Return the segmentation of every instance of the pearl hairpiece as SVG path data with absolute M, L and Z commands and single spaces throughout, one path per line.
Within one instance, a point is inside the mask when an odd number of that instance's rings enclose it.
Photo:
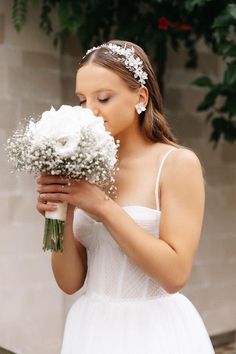
M 112 54 L 117 54 L 124 57 L 119 59 L 125 66 L 129 71 L 133 72 L 134 76 L 134 78 L 138 80 L 140 84 L 145 85 L 145 80 L 149 79 L 148 78 L 148 74 L 143 70 L 143 61 L 138 56 L 134 57 L 134 49 L 133 47 L 129 48 L 126 48 L 126 46 L 122 47 L 122 46 L 110 43 L 106 44 L 103 44 L 99 46 L 95 47 L 95 46 L 87 51 L 84 57 L 82 58 L 84 58 L 91 52 L 99 48 L 104 47 L 109 49 Z

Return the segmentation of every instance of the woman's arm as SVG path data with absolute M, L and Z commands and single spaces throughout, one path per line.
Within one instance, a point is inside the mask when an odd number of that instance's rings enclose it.
M 54 275 L 56 281 L 58 285 L 64 292 L 68 294 L 72 294 L 79 290 L 83 285 L 86 277 L 87 271 L 87 255 L 86 248 L 78 241 L 74 238 L 72 226 L 73 222 L 73 209 L 75 208 L 70 208 L 68 212 L 65 227 L 63 247 L 63 252 L 52 252 L 51 261 L 52 268 Z
M 63 249 L 63 253 L 52 251 L 51 258 L 51 264 L 55 279 L 59 287 L 67 294 L 72 294 L 79 290 L 83 286 L 87 272 L 87 255 L 86 248 L 78 241 L 74 238 L 72 226 L 73 224 L 74 210 L 74 206 L 68 204 L 68 210 L 64 233 Z M 54 211 L 55 203 L 59 202 L 54 196 L 49 205 L 42 202 L 40 197 L 38 197 L 37 206 L 37 210 L 44 216 L 46 211 Z M 50 183 L 56 178 L 51 176 L 38 178 L 38 183 L 43 183 L 38 186 L 38 191 L 45 190 L 45 188 L 55 189 L 55 186 Z
M 185 149 L 178 149 L 166 159 L 165 166 L 162 173 L 161 202 L 162 210 L 160 224 L 160 233 L 158 239 L 143 229 L 118 205 L 113 200 L 109 200 L 100 210 L 100 216 L 105 226 L 119 245 L 130 259 L 138 265 L 145 272 L 151 277 L 160 283 L 165 290 L 170 293 L 176 292 L 184 286 L 191 272 L 194 259 L 199 243 L 204 212 L 205 197 L 204 182 L 201 165 L 199 159 L 192 151 Z

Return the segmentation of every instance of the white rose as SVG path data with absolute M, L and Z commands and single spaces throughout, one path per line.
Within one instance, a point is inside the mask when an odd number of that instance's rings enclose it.
M 52 107 L 50 111 L 45 111 L 42 115 L 41 119 L 35 123 L 31 121 L 29 125 L 29 132 L 31 135 L 35 144 L 39 144 L 45 141 L 53 139 L 57 139 L 65 136 L 69 137 L 70 136 L 80 136 L 81 127 L 78 121 L 78 116 L 74 112 L 71 106 L 62 106 L 57 112 Z
M 101 142 L 107 134 L 105 129 L 104 122 L 102 117 L 96 117 L 91 110 L 77 106 L 62 105 L 57 111 L 52 107 L 49 111 L 43 112 L 41 119 L 35 123 L 31 121 L 28 128 L 28 132 L 30 135 L 32 140 L 32 144 L 39 145 L 53 141 L 55 142 L 54 147 L 58 154 L 67 157 L 72 156 L 81 139 L 81 127 L 87 126 L 94 133 L 95 137 L 96 143 L 101 143 Z
M 77 148 L 78 144 L 80 138 L 77 136 L 71 136 L 73 135 L 68 136 L 64 135 L 65 136 L 58 137 L 55 142 L 54 147 L 55 151 L 62 157 L 69 157 L 73 155 Z

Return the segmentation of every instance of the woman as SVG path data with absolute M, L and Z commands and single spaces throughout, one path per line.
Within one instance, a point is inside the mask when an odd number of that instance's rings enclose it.
M 100 188 L 85 181 L 74 182 L 68 185 L 62 177 L 45 176 L 38 179 L 38 190 L 40 194 L 36 208 L 42 213 L 56 208 L 50 203 L 67 201 L 70 205 L 67 217 L 63 254 L 52 252 L 52 268 L 59 287 L 67 294 L 73 294 L 85 285 L 85 292 L 81 294 L 71 308 L 67 317 L 61 354 L 209 354 L 214 352 L 211 342 L 204 324 L 199 314 L 191 302 L 180 292 L 190 275 L 195 255 L 198 247 L 204 212 L 204 182 L 201 165 L 197 156 L 193 151 L 177 144 L 176 140 L 163 116 L 161 97 L 156 79 L 149 61 L 142 49 L 133 43 L 115 40 L 87 51 L 80 64 L 76 78 L 76 93 L 82 106 L 91 109 L 96 116 L 103 116 L 106 128 L 116 139 L 120 140 L 119 157 L 119 170 L 115 176 L 117 191 L 116 198 L 108 198 Z

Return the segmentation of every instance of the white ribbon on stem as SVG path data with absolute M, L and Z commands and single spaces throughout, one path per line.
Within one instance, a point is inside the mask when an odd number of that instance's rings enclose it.
M 61 203 L 57 203 L 56 202 L 57 208 L 55 211 L 46 211 L 45 213 L 45 217 L 49 219 L 52 219 L 64 221 L 66 220 L 67 210 L 68 203 L 67 202 L 63 202 Z M 51 204 L 55 204 L 56 203 L 51 203 Z

